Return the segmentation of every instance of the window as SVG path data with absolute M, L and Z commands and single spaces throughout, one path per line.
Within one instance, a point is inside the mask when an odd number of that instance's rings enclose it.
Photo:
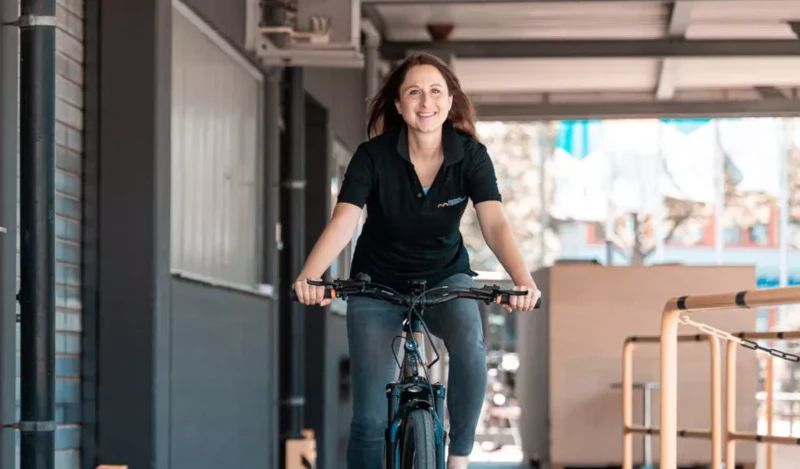
M 185 8 L 176 6 L 173 12 L 173 27 L 171 215 L 171 267 L 174 272 L 232 285 L 252 287 L 260 282 L 261 260 L 262 155 L 262 75 Z

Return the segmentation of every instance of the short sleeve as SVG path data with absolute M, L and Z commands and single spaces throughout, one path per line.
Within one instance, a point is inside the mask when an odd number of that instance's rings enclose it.
M 350 203 L 361 208 L 365 205 L 372 189 L 373 173 L 373 163 L 370 156 L 365 149 L 360 146 L 351 159 L 346 170 L 338 196 L 338 202 Z
M 484 146 L 480 144 L 480 149 L 476 149 L 476 153 L 474 158 L 474 162 L 468 173 L 469 195 L 474 205 L 488 200 L 503 201 L 499 190 L 494 166 Z

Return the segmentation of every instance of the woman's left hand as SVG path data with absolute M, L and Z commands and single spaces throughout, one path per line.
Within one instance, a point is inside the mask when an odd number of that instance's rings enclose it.
M 520 295 L 518 296 L 510 296 L 509 305 L 502 305 L 505 310 L 510 312 L 514 310 L 521 312 L 526 312 L 533 311 L 537 302 L 541 298 L 541 293 L 535 284 L 530 285 L 517 285 L 511 290 L 518 291 L 528 291 L 525 296 Z

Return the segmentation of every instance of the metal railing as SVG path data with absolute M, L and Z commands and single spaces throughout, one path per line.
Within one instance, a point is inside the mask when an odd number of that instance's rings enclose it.
M 725 388 L 726 410 L 725 414 L 726 420 L 726 440 L 725 455 L 726 467 L 735 467 L 736 451 L 736 441 L 746 441 L 767 443 L 767 454 L 766 469 L 772 469 L 772 461 L 770 448 L 771 444 L 798 445 L 798 438 L 789 436 L 777 436 L 771 435 L 771 425 L 768 426 L 767 435 L 761 435 L 751 432 L 736 431 L 736 403 L 737 347 L 740 343 L 729 341 L 726 348 L 726 379 Z M 800 331 L 788 331 L 784 332 L 744 332 L 735 334 L 736 338 L 750 340 L 763 340 L 767 339 L 796 340 L 800 339 Z M 766 380 L 772 381 L 771 372 Z M 772 416 L 768 414 L 768 422 L 772 421 Z M 768 402 L 772 398 L 768 395 Z
M 721 417 L 722 412 L 720 399 L 721 385 L 720 344 L 716 336 L 705 334 L 699 334 L 681 335 L 676 337 L 677 342 L 697 343 L 704 341 L 709 344 L 710 352 L 711 384 L 710 400 L 711 404 L 711 429 L 693 429 L 671 430 L 673 437 L 679 437 L 705 439 L 710 439 L 712 447 L 711 454 L 711 469 L 721 469 L 722 430 Z M 661 336 L 632 336 L 625 339 L 623 347 L 623 370 L 622 377 L 623 419 L 623 460 L 622 469 L 633 469 L 633 434 L 643 434 L 646 438 L 650 435 L 663 434 L 659 428 L 650 427 L 647 418 L 643 426 L 633 425 L 633 352 L 635 344 L 655 344 L 661 341 Z M 648 456 L 646 445 L 643 457 L 645 465 L 652 464 Z
M 753 308 L 794 304 L 800 304 L 800 287 L 785 287 L 770 289 L 745 291 L 723 294 L 702 295 L 673 298 L 666 302 L 662 312 L 661 335 L 661 394 L 660 469 L 677 469 L 677 364 L 678 325 L 681 320 L 680 315 L 698 311 L 706 311 L 739 308 Z M 729 372 L 726 381 L 727 394 L 726 411 L 726 426 L 729 433 L 726 446 L 726 453 L 734 448 L 732 441 L 752 441 L 785 444 L 790 440 L 793 445 L 797 444 L 796 438 L 757 435 L 735 431 L 735 383 Z M 742 339 L 711 328 L 705 331 L 730 340 L 727 351 L 735 350 L 735 346 L 743 344 Z M 735 378 L 735 361 L 728 357 L 726 370 L 734 369 L 733 378 Z M 736 453 L 726 454 L 726 467 L 730 467 Z

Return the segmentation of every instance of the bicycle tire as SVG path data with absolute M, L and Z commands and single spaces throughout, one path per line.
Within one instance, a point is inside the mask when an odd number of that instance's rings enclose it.
M 433 417 L 429 410 L 421 409 L 417 409 L 410 412 L 404 423 L 403 437 L 401 451 L 400 465 L 401 469 L 436 469 L 435 433 L 435 429 Z

